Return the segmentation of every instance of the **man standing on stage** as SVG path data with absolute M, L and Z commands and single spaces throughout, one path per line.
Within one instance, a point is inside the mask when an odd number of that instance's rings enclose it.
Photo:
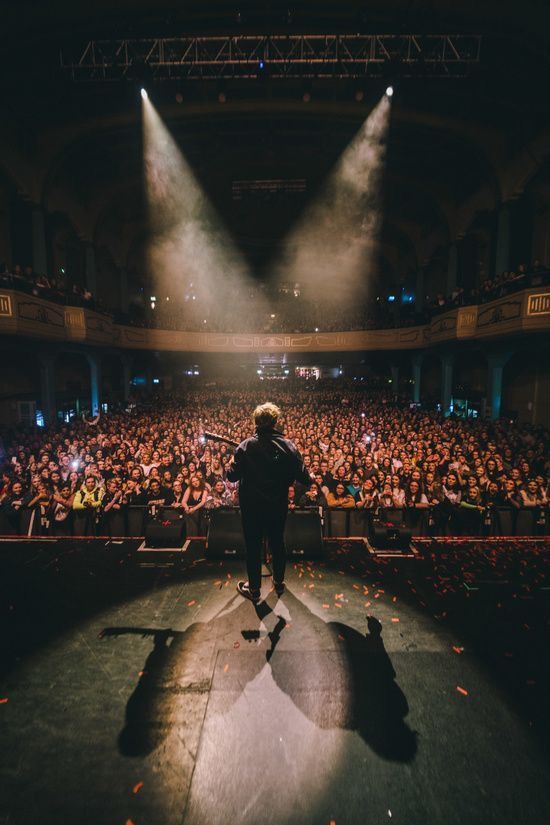
M 237 589 L 240 594 L 257 604 L 260 598 L 262 555 L 262 538 L 266 535 L 272 556 L 273 582 L 277 595 L 281 596 L 285 588 L 284 580 L 285 566 L 284 530 L 288 506 L 288 488 L 296 480 L 309 486 L 312 480 L 296 447 L 275 428 L 281 410 L 272 403 L 268 402 L 256 407 L 253 416 L 257 435 L 246 439 L 239 445 L 227 476 L 229 481 L 239 481 L 239 499 L 247 556 L 248 582 L 238 582 Z

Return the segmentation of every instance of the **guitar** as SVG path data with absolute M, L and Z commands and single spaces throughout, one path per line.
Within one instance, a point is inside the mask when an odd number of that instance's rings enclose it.
M 215 442 L 224 443 L 234 447 L 238 447 L 240 443 L 227 437 L 212 433 L 208 431 L 203 431 L 201 436 L 204 441 L 210 440 Z

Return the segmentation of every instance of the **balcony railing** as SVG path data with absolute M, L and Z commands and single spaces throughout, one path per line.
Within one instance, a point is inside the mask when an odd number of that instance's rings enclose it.
M 85 307 L 65 306 L 31 295 L 8 289 L 0 290 L 0 334 L 22 336 L 54 342 L 75 342 L 95 346 L 116 347 L 124 349 L 182 352 L 227 352 L 232 353 L 367 351 L 417 350 L 442 343 L 469 340 L 483 340 L 525 333 L 550 331 L 550 286 L 524 290 L 484 304 L 461 307 L 436 316 L 429 325 L 389 329 L 357 331 L 292 333 L 248 333 L 188 332 L 127 326 L 114 323 L 111 316 Z

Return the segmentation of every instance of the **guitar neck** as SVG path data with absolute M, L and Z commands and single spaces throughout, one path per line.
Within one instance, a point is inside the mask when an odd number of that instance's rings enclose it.
M 238 442 L 227 437 L 205 431 L 203 435 L 205 439 L 213 441 L 227 444 L 234 447 L 238 447 L 239 442 Z

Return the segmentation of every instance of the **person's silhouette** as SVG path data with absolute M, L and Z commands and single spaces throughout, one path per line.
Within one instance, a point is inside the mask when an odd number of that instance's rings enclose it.
M 323 729 L 341 728 L 356 731 L 375 752 L 387 759 L 398 761 L 411 761 L 416 753 L 416 735 L 404 721 L 408 711 L 408 702 L 395 680 L 396 674 L 383 642 L 380 622 L 372 616 L 367 617 L 368 634 L 364 635 L 348 625 L 336 622 L 325 623 L 287 590 L 283 604 L 280 600 L 272 607 L 265 601 L 251 609 L 243 600 L 236 609 L 228 610 L 231 602 L 209 622 L 193 624 L 183 632 L 166 629 L 128 628 L 106 628 L 102 636 L 149 635 L 153 636 L 153 648 L 146 660 L 138 682 L 126 706 L 125 725 L 119 736 L 119 750 L 126 756 L 139 756 L 150 753 L 163 742 L 178 718 L 178 694 L 189 684 L 194 663 L 201 648 L 215 639 L 222 645 L 239 636 L 265 652 L 265 660 L 247 672 L 248 680 L 255 678 L 267 662 L 276 684 L 310 720 Z M 303 650 L 280 648 L 281 635 L 291 615 L 294 637 L 303 639 Z M 206 689 L 210 688 L 212 673 L 206 671 L 198 684 Z

